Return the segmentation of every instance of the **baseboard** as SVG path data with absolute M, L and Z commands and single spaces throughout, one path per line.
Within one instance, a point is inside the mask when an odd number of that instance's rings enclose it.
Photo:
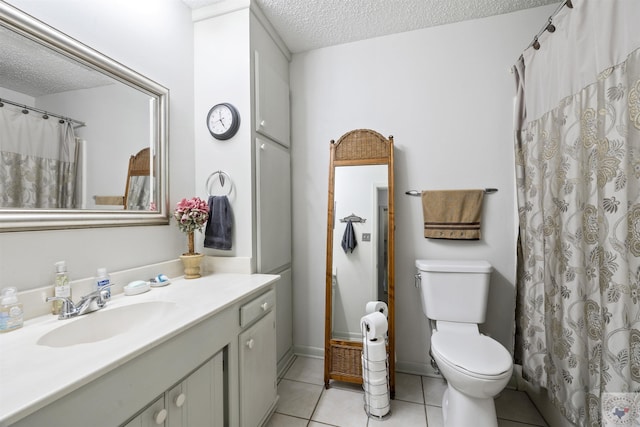
M 293 350 L 294 354 L 297 355 L 316 358 L 324 358 L 324 348 L 322 348 L 307 346 L 294 345 Z
M 289 348 L 286 352 L 280 359 L 277 364 L 277 378 L 281 378 L 287 370 L 291 365 L 295 359 L 295 355 L 292 348 Z

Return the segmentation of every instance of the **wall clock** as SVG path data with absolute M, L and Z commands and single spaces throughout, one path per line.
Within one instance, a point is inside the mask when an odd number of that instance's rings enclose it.
M 221 103 L 214 106 L 210 109 L 206 120 L 209 131 L 213 137 L 219 140 L 227 140 L 233 137 L 238 132 L 240 121 L 240 117 L 238 111 L 232 104 L 226 103 Z

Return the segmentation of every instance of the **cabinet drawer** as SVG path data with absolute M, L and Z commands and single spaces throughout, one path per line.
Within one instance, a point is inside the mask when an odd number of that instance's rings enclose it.
M 275 290 L 270 290 L 246 304 L 240 307 L 240 326 L 245 327 L 257 319 L 270 310 L 275 306 L 276 299 Z

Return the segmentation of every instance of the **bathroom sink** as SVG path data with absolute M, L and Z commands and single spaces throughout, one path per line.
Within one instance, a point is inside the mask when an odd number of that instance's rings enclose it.
M 36 344 L 51 347 L 66 347 L 81 344 L 92 343 L 108 339 L 118 335 L 138 329 L 147 327 L 164 316 L 176 307 L 176 303 L 161 301 L 152 301 L 133 304 L 110 309 L 108 308 L 94 312 L 69 320 L 62 320 L 60 326 L 48 332 L 39 338 Z

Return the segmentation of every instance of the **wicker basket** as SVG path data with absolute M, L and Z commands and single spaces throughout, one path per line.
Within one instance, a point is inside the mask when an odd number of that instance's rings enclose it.
M 331 374 L 336 376 L 344 377 L 344 380 L 349 382 L 362 383 L 362 350 L 361 346 L 355 345 L 348 343 L 332 343 L 331 358 Z

